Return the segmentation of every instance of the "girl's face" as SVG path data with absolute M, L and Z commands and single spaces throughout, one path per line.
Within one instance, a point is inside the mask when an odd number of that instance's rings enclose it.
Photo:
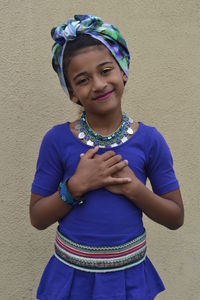
M 124 83 L 127 79 L 126 75 L 122 71 L 113 57 L 105 46 L 99 46 L 91 46 L 82 49 L 76 53 L 76 55 L 71 58 L 67 70 L 65 70 L 70 86 L 69 91 L 71 100 L 74 102 L 80 101 L 86 112 L 91 113 L 101 114 L 106 112 L 110 112 L 117 109 L 121 109 L 121 99 L 124 88 Z

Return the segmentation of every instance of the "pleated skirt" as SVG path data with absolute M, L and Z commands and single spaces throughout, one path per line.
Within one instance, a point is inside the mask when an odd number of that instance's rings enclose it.
M 138 265 L 119 271 L 103 273 L 95 273 L 82 271 L 68 266 L 59 260 L 53 255 L 50 259 L 42 275 L 37 292 L 37 299 L 42 300 L 150 300 L 154 299 L 156 295 L 165 289 L 164 285 L 157 272 L 150 260 L 147 256 L 144 261 Z

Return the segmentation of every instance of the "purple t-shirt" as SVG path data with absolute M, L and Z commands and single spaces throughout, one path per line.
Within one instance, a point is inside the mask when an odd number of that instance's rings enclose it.
M 59 221 L 59 225 L 60 231 L 70 239 L 76 242 L 91 245 L 117 245 L 128 241 L 143 233 L 142 213 L 140 209 L 125 196 L 112 193 L 104 188 L 96 189 L 85 194 L 86 200 L 84 204 L 78 207 L 73 208 L 70 213 Z M 135 134 L 128 141 L 111 149 L 117 154 L 121 154 L 123 159 L 127 159 L 129 163 L 129 167 L 133 170 L 138 179 L 145 184 L 148 176 L 153 190 L 156 194 L 161 195 L 179 188 L 179 186 L 173 168 L 173 160 L 168 146 L 161 134 L 153 127 L 147 126 L 140 122 L 139 127 Z M 44 196 L 50 195 L 57 191 L 59 183 L 64 179 L 71 177 L 75 171 L 80 159 L 80 153 L 84 153 L 92 147 L 85 144 L 72 133 L 69 126 L 69 122 L 55 126 L 47 132 L 43 139 L 39 154 L 36 173 L 32 186 L 32 193 L 38 194 Z M 98 155 L 108 151 L 108 148 L 99 148 Z

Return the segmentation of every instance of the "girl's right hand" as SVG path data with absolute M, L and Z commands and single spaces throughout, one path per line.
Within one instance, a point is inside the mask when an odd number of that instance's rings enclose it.
M 81 196 L 85 193 L 92 190 L 107 186 L 108 185 L 113 185 L 127 183 L 131 181 L 130 177 L 120 178 L 112 177 L 115 173 L 121 170 L 128 165 L 128 160 L 122 160 L 121 155 L 116 155 L 114 151 L 110 150 L 101 155 L 96 154 L 99 148 L 97 145 L 95 148 L 89 149 L 86 153 L 81 155 L 81 158 L 76 170 L 75 174 L 68 180 L 67 185 L 68 188 L 73 197 L 77 198 Z

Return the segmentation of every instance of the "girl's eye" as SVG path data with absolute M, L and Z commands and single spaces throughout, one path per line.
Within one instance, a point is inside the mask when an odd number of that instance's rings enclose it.
M 87 78 L 83 78 L 77 81 L 78 86 L 79 85 L 83 85 L 88 83 L 88 79 Z
M 108 68 L 104 68 L 102 72 L 104 74 L 106 74 L 112 71 L 112 68 L 110 67 L 106 67 Z

